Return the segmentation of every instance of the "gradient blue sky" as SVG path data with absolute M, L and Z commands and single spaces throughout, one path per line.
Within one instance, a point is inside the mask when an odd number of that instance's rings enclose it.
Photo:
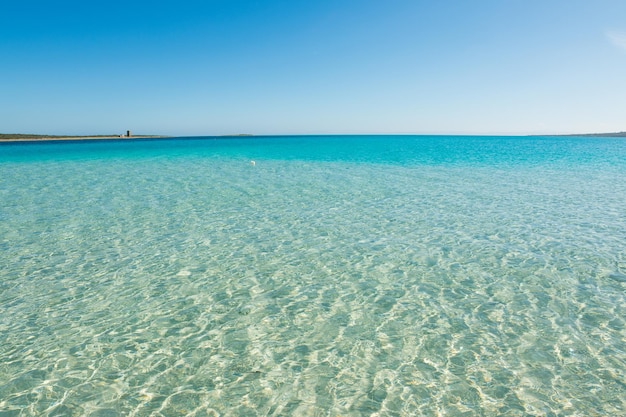
M 120 133 L 128 129 L 137 133 L 173 135 L 335 133 L 516 134 L 626 131 L 626 0 L 288 0 L 118 1 L 6 0 L 0 6 L 0 132 L 66 134 Z

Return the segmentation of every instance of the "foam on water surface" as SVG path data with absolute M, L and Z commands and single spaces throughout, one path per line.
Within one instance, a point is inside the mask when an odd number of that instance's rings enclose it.
M 241 139 L 177 139 L 165 141 L 0 145 L 0 366 L 0 411 L 8 415 L 334 415 L 618 415 L 626 413 L 626 210 L 626 142 L 614 139 L 378 137 L 300 137 Z

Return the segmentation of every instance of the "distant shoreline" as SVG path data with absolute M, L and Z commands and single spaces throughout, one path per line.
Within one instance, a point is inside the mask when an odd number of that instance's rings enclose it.
M 0 134 L 0 143 L 5 142 L 37 142 L 60 141 L 86 141 L 109 140 L 157 139 L 177 137 L 176 136 L 156 135 L 134 135 L 130 136 L 122 135 L 97 135 L 75 136 L 40 135 L 28 134 Z M 510 136 L 531 137 L 626 137 L 626 132 L 614 132 L 612 133 L 594 133 L 572 134 L 552 134 L 514 135 Z M 218 135 L 220 136 L 206 135 L 214 137 L 251 137 L 256 136 L 251 134 L 234 134 L 230 135 Z M 465 135 L 452 135 L 455 136 L 501 136 L 499 135 L 480 135 L 469 134 Z M 415 136 L 451 136 L 449 135 L 431 135 L 415 134 Z
M 559 136 L 566 137 L 564 136 L 570 137 L 574 136 L 581 137 L 626 137 L 626 132 L 614 132 L 612 133 L 596 133 L 576 134 L 572 134 L 550 135 L 538 135 L 540 136 Z
M 23 142 L 56 141 L 87 140 L 128 140 L 139 139 L 162 138 L 166 138 L 169 136 L 155 135 L 134 135 L 130 136 L 120 135 L 100 135 L 78 136 L 66 136 L 44 135 L 18 134 L 0 134 L 0 142 Z

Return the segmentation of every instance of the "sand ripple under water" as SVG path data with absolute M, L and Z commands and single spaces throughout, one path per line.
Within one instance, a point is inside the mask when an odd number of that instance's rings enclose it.
M 547 161 L 524 165 L 437 163 L 404 164 L 261 157 L 243 145 L 234 156 L 182 152 L 174 157 L 159 155 L 0 162 L 0 416 L 218 416 L 475 416 L 577 416 L 626 415 L 626 166 L 598 167 L 592 161 L 575 165 Z

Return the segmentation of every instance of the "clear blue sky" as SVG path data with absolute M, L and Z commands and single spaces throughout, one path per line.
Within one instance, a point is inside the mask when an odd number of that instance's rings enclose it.
M 254 1 L 232 0 L 127 1 L 7 0 L 0 5 L 0 133 L 87 134 L 132 132 L 170 135 L 336 133 L 510 134 L 626 131 L 626 0 L 279 0 Z

